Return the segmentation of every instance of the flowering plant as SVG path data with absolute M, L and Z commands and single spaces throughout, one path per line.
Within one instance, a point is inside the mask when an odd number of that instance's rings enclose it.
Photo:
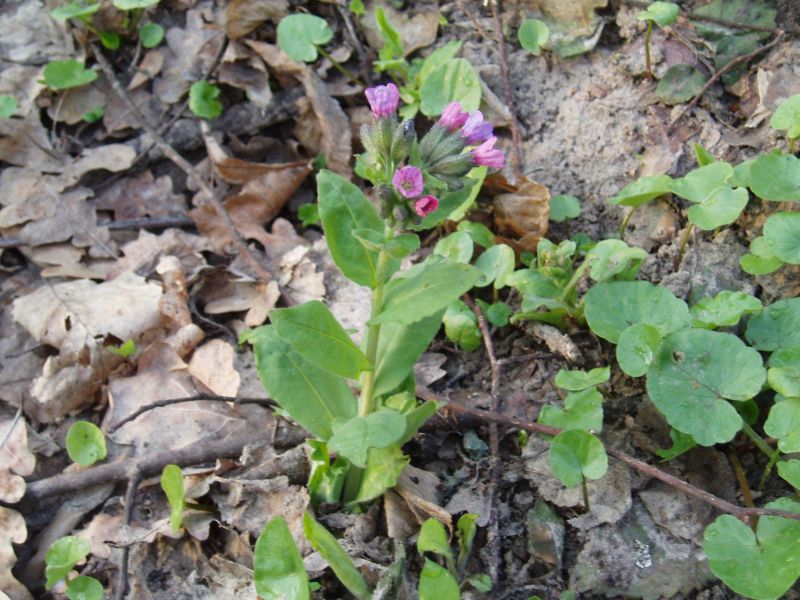
M 503 153 L 495 148 L 493 129 L 480 112 L 464 113 L 457 101 L 450 104 L 424 137 L 418 141 L 413 121 L 397 121 L 400 93 L 392 83 L 365 91 L 374 119 L 361 130 L 365 151 L 356 170 L 372 182 L 379 205 L 378 210 L 355 184 L 326 169 L 317 176 L 320 217 L 333 260 L 347 278 L 372 290 L 371 309 L 360 346 L 356 344 L 323 303 L 316 301 L 270 312 L 271 324 L 246 333 L 245 339 L 253 345 L 258 373 L 269 394 L 290 416 L 317 438 L 310 441 L 312 465 L 309 487 L 313 502 L 357 504 L 372 500 L 394 485 L 409 459 L 400 449 L 436 410 L 435 402 L 420 403 L 415 396 L 413 366 L 439 329 L 445 308 L 474 285 L 482 273 L 472 266 L 435 255 L 405 270 L 400 270 L 400 260 L 420 247 L 419 237 L 408 229 L 421 229 L 424 219 L 441 208 L 440 197 L 465 188 L 465 177 L 474 166 L 503 167 Z M 350 387 L 360 390 L 357 399 Z

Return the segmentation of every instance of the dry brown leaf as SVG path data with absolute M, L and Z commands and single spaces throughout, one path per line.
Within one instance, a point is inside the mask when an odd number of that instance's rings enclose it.
M 388 20 L 397 31 L 401 38 L 406 57 L 417 49 L 428 47 L 436 41 L 439 23 L 439 13 L 435 10 L 426 10 L 410 17 L 405 12 L 401 12 L 384 2 L 373 2 L 369 10 L 361 18 L 361 23 L 364 28 L 366 38 L 369 44 L 373 49 L 378 50 L 383 46 L 384 42 L 375 18 L 375 8 L 379 6 L 383 9 Z
M 46 172 L 60 172 L 64 166 L 58 154 L 51 145 L 48 133 L 39 120 L 37 115 L 32 114 L 23 119 L 0 119 L 0 161 L 19 166 L 31 166 Z
M 273 281 L 267 282 L 228 281 L 212 287 L 204 296 L 205 303 L 204 310 L 207 314 L 219 314 L 248 311 L 245 317 L 245 324 L 249 327 L 256 327 L 264 323 L 270 311 L 276 304 L 280 296 L 280 291 L 277 282 Z
M 161 258 L 157 266 L 156 270 L 161 277 L 164 288 L 164 292 L 159 303 L 160 310 L 167 323 L 170 330 L 176 330 L 192 323 L 192 318 L 188 303 L 188 292 L 186 279 L 181 269 L 181 263 L 177 257 L 169 255 Z
M 288 11 L 288 4 L 286 0 L 232 0 L 226 5 L 225 20 L 225 33 L 232 40 L 238 39 L 257 29 L 264 21 L 270 20 L 277 23 Z
M 261 110 L 265 110 L 272 100 L 272 92 L 270 86 L 269 76 L 261 60 L 253 59 L 246 62 L 240 61 L 229 63 L 223 62 L 217 70 L 217 75 L 220 82 L 242 90 L 246 93 L 247 99 Z
M 72 125 L 82 121 L 85 114 L 89 111 L 96 108 L 104 108 L 106 104 L 106 94 L 96 85 L 90 85 L 68 90 L 59 95 L 58 99 L 48 108 L 47 113 L 52 120 Z
M 11 405 L 17 407 L 28 397 L 28 392 L 31 384 L 41 372 L 45 360 L 31 349 L 34 344 L 24 329 L 13 321 L 9 310 L 1 310 L 0 315 L 0 398 Z
M 184 214 L 186 209 L 186 200 L 183 194 L 174 194 L 172 178 L 167 175 L 155 179 L 152 172 L 148 170 L 134 176 L 120 179 L 106 189 L 92 203 L 97 209 L 114 211 L 114 216 L 118 220 L 136 219 L 147 216 L 167 216 Z
M 124 245 L 121 250 L 124 256 L 118 260 L 109 273 L 108 278 L 112 279 L 126 272 L 134 272 L 149 273 L 154 271 L 161 256 L 166 255 L 173 255 L 179 258 L 185 272 L 193 272 L 205 266 L 205 261 L 200 252 L 211 249 L 209 242 L 203 237 L 197 236 L 178 229 L 167 229 L 158 236 L 141 228 L 138 239 Z
M 494 218 L 499 241 L 507 243 L 517 250 L 534 251 L 540 239 L 547 234 L 549 214 L 549 202 L 550 194 L 546 187 L 534 181 L 524 178 L 519 184 L 512 187 L 513 191 L 495 196 L 494 201 Z
M 144 56 L 128 86 L 128 91 L 132 91 L 156 76 L 162 69 L 164 62 L 164 55 L 159 49 L 155 48 L 146 52 Z
M 40 81 L 41 67 L 13 65 L 6 65 L 0 75 L 0 94 L 6 94 L 14 96 L 18 102 L 17 114 L 27 114 L 32 107 L 34 102 L 45 87 Z
M 33 600 L 33 596 L 28 591 L 12 574 L 12 568 L 17 560 L 12 544 L 23 544 L 27 538 L 27 531 L 24 518 L 17 512 L 9 508 L 0 507 L 0 555 L 0 588 L 10 600 Z
M 195 350 L 189 363 L 188 369 L 190 374 L 212 392 L 218 395 L 233 397 L 239 392 L 240 378 L 234 367 L 234 361 L 235 349 L 228 343 L 217 338 L 202 345 Z
M 35 466 L 35 457 L 28 448 L 26 423 L 24 418 L 19 418 L 15 424 L 14 419 L 10 418 L 0 421 L 0 440 L 4 440 L 4 444 L 0 448 L 0 501 L 8 503 L 16 503 L 22 498 L 25 492 L 25 482 L 23 478 L 33 473 Z

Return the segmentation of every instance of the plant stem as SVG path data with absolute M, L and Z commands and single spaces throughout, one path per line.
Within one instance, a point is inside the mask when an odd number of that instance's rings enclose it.
M 773 452 L 771 457 L 765 469 L 759 482 L 759 490 L 763 490 L 767 480 L 774 466 L 777 462 L 781 454 L 780 450 L 776 448 Z
M 590 505 L 588 487 L 587 483 L 586 478 L 582 476 L 582 490 L 584 506 L 586 512 L 590 512 Z
M 584 260 L 584 262 L 576 269 L 571 278 L 563 290 L 559 300 L 566 303 L 569 296 L 574 290 L 583 274 L 589 266 L 589 260 Z
M 355 84 L 362 87 L 367 87 L 364 83 L 354 75 L 320 46 L 316 46 L 320 54 L 331 62 L 332 65 L 342 74 Z
M 687 227 L 684 234 L 679 247 L 679 251 L 674 263 L 674 271 L 678 271 L 682 261 L 688 241 L 689 237 L 694 229 L 694 224 L 690 222 Z
M 650 43 L 652 32 L 652 21 L 648 21 L 646 33 L 645 38 L 645 48 L 646 68 L 647 74 L 649 78 L 653 79 L 654 77 L 652 70 L 651 61 Z
M 742 429 L 755 445 L 757 447 L 768 457 L 772 459 L 774 451 L 752 427 L 748 423 L 744 422 L 743 423 Z
M 633 206 L 630 210 L 626 215 L 623 220 L 620 226 L 619 231 L 619 236 L 622 240 L 628 224 L 631 218 L 635 212 L 638 208 L 638 206 Z

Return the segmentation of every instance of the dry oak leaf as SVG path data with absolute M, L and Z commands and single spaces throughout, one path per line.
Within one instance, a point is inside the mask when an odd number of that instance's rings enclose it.
M 288 11 L 288 0 L 232 0 L 226 5 L 225 20 L 225 34 L 232 40 L 236 40 L 259 28 L 263 22 L 269 20 L 277 23 Z
M 35 457 L 29 450 L 27 440 L 27 430 L 25 420 L 21 418 L 14 422 L 14 418 L 0 421 L 0 439 L 5 442 L 0 449 L 0 501 L 10 503 L 16 503 L 22 498 L 25 492 L 25 482 L 23 477 L 33 473 L 35 466 Z
M 164 62 L 164 54 L 158 49 L 151 49 L 145 54 L 128 86 L 128 91 L 132 91 L 156 76 L 162 69 Z
M 188 367 L 189 373 L 213 393 L 218 395 L 232 397 L 237 395 L 241 379 L 234 367 L 235 349 L 228 343 L 222 340 L 216 339 L 209 341 L 196 349 L 193 354 Z
M 33 596 L 28 591 L 12 574 L 12 568 L 17 560 L 12 544 L 23 544 L 27 538 L 27 531 L 24 518 L 17 512 L 7 507 L 0 507 L 0 546 L 0 590 L 11 600 L 33 600 Z
M 388 20 L 397 31 L 402 41 L 405 54 L 407 56 L 416 50 L 430 46 L 436 41 L 440 17 L 437 10 L 426 10 L 410 17 L 405 12 L 401 12 L 383 2 L 373 2 L 369 11 L 361 17 L 361 24 L 363 25 L 368 43 L 374 50 L 379 50 L 385 43 L 375 19 L 375 9 L 379 6 L 383 9 Z
M 247 311 L 244 321 L 247 327 L 256 327 L 264 323 L 271 309 L 275 307 L 280 295 L 278 283 L 273 280 L 269 282 L 231 281 L 222 284 L 222 288 L 216 287 L 205 296 L 204 312 L 208 314 L 222 314 L 236 312 Z
M 500 176 L 501 180 L 492 177 L 491 185 L 500 185 L 509 191 L 494 197 L 494 218 L 499 241 L 507 243 L 518 251 L 534 251 L 540 239 L 547 234 L 549 215 L 549 191 L 545 186 L 534 181 L 524 178 L 516 185 L 511 186 Z
M 147 216 L 160 216 L 183 215 L 186 209 L 186 199 L 184 195 L 173 193 L 173 182 L 170 176 L 164 175 L 156 179 L 150 170 L 142 172 L 138 175 L 121 179 L 110 186 L 92 202 L 96 209 L 113 211 L 115 219 L 119 220 L 136 219 Z
M 178 229 L 167 229 L 158 236 L 141 228 L 138 238 L 122 246 L 123 257 L 117 260 L 114 266 L 109 272 L 108 279 L 112 279 L 126 272 L 152 272 L 156 267 L 161 256 L 168 255 L 178 256 L 185 272 L 193 272 L 205 266 L 206 262 L 201 253 L 212 248 L 206 238 L 194 235 Z

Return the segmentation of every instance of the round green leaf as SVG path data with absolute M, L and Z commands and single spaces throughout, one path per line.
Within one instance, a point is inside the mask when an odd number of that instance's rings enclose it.
M 150 7 L 158 4 L 160 0 L 112 0 L 112 4 L 118 9 L 124 11 L 128 11 Z
M 615 239 L 607 239 L 599 242 L 588 252 L 586 260 L 592 261 L 589 271 L 590 278 L 598 282 L 603 282 L 615 277 L 619 279 L 633 279 L 638 271 L 642 262 L 647 256 L 647 252 L 641 248 L 628 246 L 624 241 Z
M 460 300 L 454 300 L 447 308 L 442 319 L 444 326 L 446 337 L 465 351 L 470 352 L 476 350 L 480 345 L 482 340 L 482 336 L 477 322 L 477 318 L 473 311 L 464 303 Z
M 164 38 L 165 34 L 164 28 L 160 25 L 155 23 L 146 23 L 139 29 L 139 38 L 143 46 L 144 47 L 149 49 L 158 46 Z
M 689 64 L 678 64 L 669 67 L 656 87 L 656 97 L 664 103 L 670 105 L 680 104 L 689 101 L 701 91 L 706 81 L 706 76 Z
M 785 453 L 791 453 L 800 451 L 800 398 L 786 398 L 775 403 L 770 410 L 768 417 L 764 424 L 764 430 L 768 435 L 778 438 L 778 448 Z
M 763 235 L 769 244 L 776 257 L 789 264 L 800 264 L 800 213 L 780 212 L 770 215 L 764 225 Z
M 505 286 L 506 279 L 513 272 L 515 263 L 515 255 L 513 249 L 509 246 L 505 244 L 497 244 L 487 249 L 476 261 L 474 266 L 482 272 L 482 276 L 475 284 L 476 287 L 484 287 L 494 283 L 494 288 L 499 289 Z
M 748 322 L 745 336 L 752 346 L 759 350 L 766 351 L 772 351 L 784 348 L 800 346 L 800 298 L 790 298 L 775 302 L 766 308 L 759 314 L 751 318 Z
M 555 377 L 555 383 L 559 388 L 571 391 L 577 391 L 587 389 L 608 381 L 610 376 L 610 367 L 599 367 L 592 369 L 588 372 L 581 370 L 560 370 Z
M 54 20 L 61 21 L 73 18 L 79 19 L 90 16 L 100 9 L 101 3 L 86 4 L 77 0 L 70 2 L 51 11 L 51 16 Z
M 734 335 L 706 330 L 686 329 L 664 338 L 656 359 L 651 366 L 647 376 L 647 389 L 649 397 L 674 429 L 693 435 L 698 444 L 706 446 L 730 441 L 741 428 L 743 420 L 728 400 L 744 401 L 758 394 L 767 375 L 759 353 L 746 345 Z
M 694 203 L 699 203 L 707 200 L 722 188 L 726 187 L 728 182 L 734 174 L 734 168 L 727 162 L 719 161 L 697 168 L 689 172 L 683 177 L 674 180 L 670 186 L 673 193 Z
M 47 86 L 54 90 L 63 90 L 81 86 L 92 82 L 97 78 L 97 74 L 94 70 L 86 69 L 82 63 L 72 59 L 58 60 L 52 61 L 45 66 L 44 71 L 44 81 Z
M 702 230 L 709 231 L 734 222 L 738 218 L 748 201 L 749 195 L 747 190 L 743 188 L 734 189 L 726 187 L 714 192 L 704 201 L 689 208 L 688 213 L 689 220 Z
M 750 172 L 750 188 L 754 194 L 765 200 L 772 201 L 800 201 L 800 159 L 790 154 L 771 153 L 759 156 L 752 164 Z
M 283 517 L 276 517 L 269 521 L 264 527 L 255 544 L 253 562 L 255 587 L 258 595 L 266 600 L 280 600 L 287 598 L 306 600 L 310 599 L 308 579 L 300 553 Z
M 547 43 L 550 33 L 548 26 L 543 21 L 536 19 L 525 19 L 520 27 L 518 31 L 518 38 L 521 46 L 533 54 L 539 55 L 543 46 Z
M 780 268 L 785 263 L 776 257 L 766 258 L 751 254 L 745 254 L 740 257 L 739 263 L 743 271 L 752 275 L 763 275 L 771 273 Z
M 792 139 L 800 137 L 800 95 L 794 95 L 783 101 L 776 109 L 770 121 L 771 126 L 777 130 L 785 130 L 787 138 Z
M 332 39 L 333 33 L 325 20 L 317 16 L 303 13 L 287 15 L 280 22 L 277 29 L 277 37 L 280 48 L 292 59 L 297 61 L 314 62 L 318 56 L 317 46 L 324 45 Z
M 800 460 L 794 459 L 779 462 L 777 466 L 778 472 L 781 478 L 788 482 L 797 489 L 800 490 Z
M 84 466 L 88 466 L 106 457 L 107 453 L 106 445 L 103 433 L 96 425 L 86 421 L 77 421 L 70 428 L 66 437 L 66 448 L 70 459 L 79 464 Z
M 102 584 L 95 578 L 81 575 L 69 581 L 66 592 L 66 595 L 69 600 L 102 600 L 104 596 L 104 592 Z
M 669 176 L 661 174 L 641 177 L 621 190 L 618 194 L 609 200 L 611 204 L 634 207 L 637 207 L 663 195 L 670 193 L 672 180 Z
M 8 95 L 4 94 L 0 96 L 0 119 L 6 119 L 11 117 L 16 111 L 18 107 L 18 103 L 15 97 Z
M 707 297 L 700 300 L 696 305 L 691 308 L 692 323 L 694 327 L 712 329 L 718 327 L 735 326 L 743 315 L 760 312 L 763 307 L 761 301 L 753 296 L 742 292 L 725 290 L 719 293 L 712 298 Z
M 593 387 L 575 392 L 570 392 L 564 400 L 563 408 L 551 405 L 544 405 L 539 413 L 538 422 L 544 424 L 564 429 L 578 429 L 597 432 L 602 430 L 603 412 L 602 406 L 603 398 L 602 394 Z
M 616 357 L 621 369 L 631 377 L 640 377 L 646 374 L 657 355 L 662 337 L 658 330 L 652 326 L 642 322 L 631 325 L 621 333 L 616 349 Z
M 703 551 L 708 557 L 711 571 L 734 591 L 747 597 L 759 600 L 775 600 L 788 591 L 800 574 L 800 521 L 770 516 L 759 517 L 755 534 L 750 527 L 731 515 L 721 515 L 705 530 Z M 800 513 L 800 504 L 785 498 L 767 504 L 767 508 L 779 509 Z
M 56 583 L 70 573 L 75 565 L 89 554 L 91 550 L 91 545 L 87 540 L 74 536 L 65 536 L 55 541 L 49 548 L 45 556 L 46 570 L 45 568 L 46 583 L 45 587 L 49 590 Z
M 647 9 L 639 13 L 636 19 L 644 21 L 650 21 L 662 27 L 673 24 L 677 19 L 680 9 L 678 5 L 672 2 L 656 1 L 647 7 Z
M 217 99 L 220 94 L 220 89 L 216 86 L 204 80 L 192 84 L 189 95 L 189 108 L 193 113 L 202 118 L 209 119 L 213 119 L 219 116 L 222 111 L 222 105 Z
M 591 288 L 584 297 L 585 315 L 591 329 L 599 336 L 613 343 L 617 343 L 620 335 L 630 325 L 641 322 L 651 325 L 664 336 L 690 325 L 689 310 L 685 302 L 677 298 L 666 288 L 642 281 L 616 281 L 599 284 Z
M 427 79 L 423 81 L 420 89 L 421 105 L 421 112 L 427 116 L 438 116 L 448 104 L 454 101 L 460 101 L 463 111 L 473 111 L 478 109 L 481 97 L 480 81 L 476 71 L 469 61 L 461 58 L 456 58 L 448 61 L 434 70 Z
M 555 195 L 550 198 L 549 205 L 550 203 L 549 219 L 554 222 L 562 222 L 566 220 L 578 217 L 581 212 L 581 202 L 577 197 L 569 195 Z
M 785 397 L 800 397 L 800 364 L 794 364 L 785 366 L 774 366 L 768 369 L 767 376 L 767 380 L 770 387 L 775 391 Z
M 472 257 L 474 250 L 474 246 L 472 238 L 468 233 L 461 231 L 456 231 L 439 240 L 434 248 L 434 254 L 444 256 L 454 262 L 469 263 Z
M 607 472 L 608 462 L 605 449 L 599 439 L 587 432 L 580 430 L 569 430 L 561 433 L 554 438 L 549 449 L 549 463 L 553 473 L 565 486 L 570 487 L 580 485 L 584 478 L 590 480 L 599 479 Z

